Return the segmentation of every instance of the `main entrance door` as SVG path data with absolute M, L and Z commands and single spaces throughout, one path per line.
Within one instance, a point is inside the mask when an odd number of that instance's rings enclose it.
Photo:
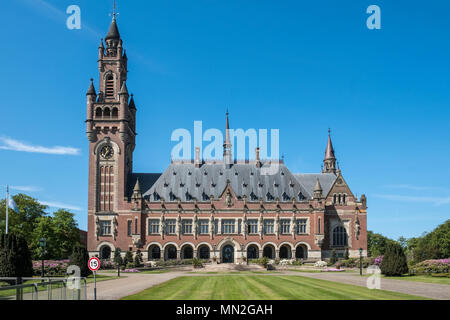
M 222 263 L 233 263 L 234 261 L 234 250 L 233 246 L 229 245 L 225 245 L 222 251 Z

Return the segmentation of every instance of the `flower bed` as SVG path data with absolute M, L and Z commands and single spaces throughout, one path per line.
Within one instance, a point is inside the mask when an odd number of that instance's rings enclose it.
M 449 273 L 450 265 L 450 259 L 437 259 L 435 260 L 426 260 L 419 263 L 415 265 L 411 268 L 411 273 L 416 274 L 442 273 Z
M 65 276 L 69 265 L 69 259 L 65 259 L 63 260 L 44 260 L 44 272 L 46 276 Z M 38 276 L 40 276 L 42 272 L 42 261 L 38 260 L 34 260 L 36 261 L 33 261 L 33 275 Z
M 137 269 L 131 268 L 133 269 L 126 269 L 121 272 L 128 273 L 137 273 L 141 272 Z

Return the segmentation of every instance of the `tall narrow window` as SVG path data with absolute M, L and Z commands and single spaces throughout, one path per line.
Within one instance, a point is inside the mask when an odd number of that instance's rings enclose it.
M 105 94 L 106 98 L 113 98 L 114 96 L 114 80 L 112 75 L 111 74 L 107 76 L 106 81 L 105 90 Z
M 132 235 L 132 222 L 133 221 L 129 220 L 127 222 L 127 235 L 130 236 Z
M 138 218 L 135 218 L 135 234 L 138 234 Z
M 321 219 L 319 216 L 318 221 L 318 232 L 320 235 L 321 231 Z
M 112 118 L 118 118 L 118 108 L 114 107 L 112 110 L 112 115 L 111 113 Z

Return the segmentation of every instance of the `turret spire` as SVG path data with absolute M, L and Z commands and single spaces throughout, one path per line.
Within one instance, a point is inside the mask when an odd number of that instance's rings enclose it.
M 231 151 L 232 145 L 230 140 L 229 127 L 229 115 L 228 110 L 227 108 L 226 117 L 226 129 L 225 140 L 223 145 L 224 153 L 223 152 L 225 165 L 228 168 L 230 168 L 232 164 L 232 156 Z
M 336 173 L 336 160 L 334 152 L 334 150 L 331 139 L 331 131 L 332 130 L 328 129 L 328 139 L 327 146 L 325 151 L 324 164 L 324 173 Z

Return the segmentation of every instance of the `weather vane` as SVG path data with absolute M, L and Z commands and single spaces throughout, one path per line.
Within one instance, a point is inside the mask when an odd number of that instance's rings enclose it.
M 113 16 L 113 20 L 116 20 L 116 16 L 120 14 L 117 12 L 116 11 L 116 2 L 117 1 L 113 0 L 113 10 L 112 14 L 109 14 L 110 17 L 112 15 Z

